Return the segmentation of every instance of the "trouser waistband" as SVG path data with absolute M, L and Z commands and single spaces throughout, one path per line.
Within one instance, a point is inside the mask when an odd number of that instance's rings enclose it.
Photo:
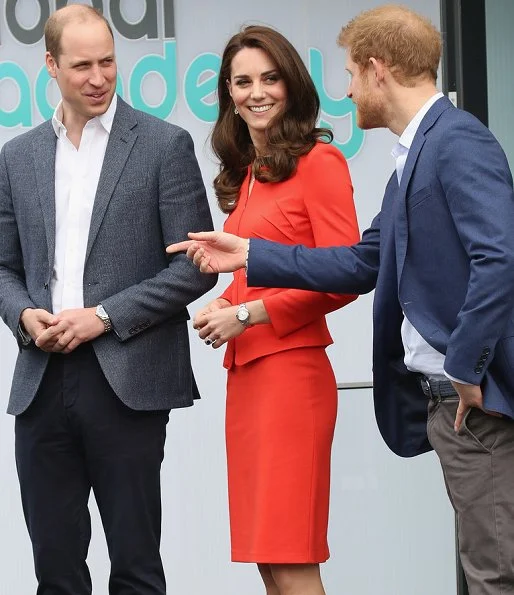
M 437 380 L 421 375 L 420 378 L 420 384 L 424 394 L 431 399 L 436 400 L 442 400 L 453 397 L 459 396 L 450 380 Z

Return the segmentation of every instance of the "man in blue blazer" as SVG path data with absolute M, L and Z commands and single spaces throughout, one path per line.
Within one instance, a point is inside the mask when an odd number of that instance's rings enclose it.
M 404 7 L 389 5 L 361 13 L 342 30 L 338 43 L 347 49 L 347 69 L 352 77 L 347 94 L 356 103 L 359 126 L 364 129 L 386 127 L 400 137 L 392 152 L 397 165 L 386 187 L 382 208 L 357 246 L 309 250 L 302 246 L 282 246 L 254 238 L 250 241 L 219 233 L 189 234 L 193 241 L 172 247 L 170 251 L 185 250 L 203 272 L 231 271 L 247 265 L 248 284 L 362 294 L 375 289 L 373 365 L 375 408 L 379 428 L 390 449 L 402 456 L 413 456 L 434 448 L 440 458 L 450 499 L 457 513 L 461 557 L 471 595 L 495 595 L 514 592 L 514 335 L 514 198 L 511 174 L 503 151 L 489 130 L 468 113 L 457 109 L 434 86 L 441 52 L 440 35 L 428 21 Z

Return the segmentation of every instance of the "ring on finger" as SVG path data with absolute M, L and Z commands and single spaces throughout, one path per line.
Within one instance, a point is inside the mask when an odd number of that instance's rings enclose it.
M 204 343 L 208 346 L 210 345 L 215 342 L 208 337 L 204 340 Z

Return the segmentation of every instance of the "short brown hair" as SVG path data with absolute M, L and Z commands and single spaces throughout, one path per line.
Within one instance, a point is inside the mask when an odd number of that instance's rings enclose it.
M 76 4 L 70 4 L 54 12 L 48 19 L 45 24 L 44 32 L 46 49 L 52 56 L 57 63 L 62 52 L 61 43 L 62 33 L 65 26 L 73 21 L 84 22 L 92 20 L 100 20 L 105 24 L 109 32 L 114 39 L 112 29 L 108 21 L 99 10 L 88 5 Z
M 416 80 L 429 78 L 435 82 L 437 78 L 437 71 L 441 55 L 441 34 L 428 19 L 401 5 L 388 4 L 361 13 L 349 22 L 341 31 L 338 38 L 338 44 L 349 50 L 351 59 L 363 69 L 367 68 L 372 57 L 382 61 L 390 70 L 396 80 L 406 86 L 411 86 Z
M 237 204 L 240 187 L 246 175 L 248 165 L 253 164 L 254 177 L 262 182 L 279 182 L 287 179 L 294 173 L 299 157 L 306 154 L 314 147 L 317 140 L 324 136 L 330 143 L 333 134 L 328 130 L 316 128 L 320 105 L 318 93 L 305 65 L 293 45 L 280 33 L 274 29 L 264 26 L 251 25 L 245 27 L 228 41 L 223 53 L 217 89 L 219 108 L 219 114 L 212 133 L 211 142 L 213 150 L 220 161 L 220 171 L 214 182 L 214 189 L 222 212 L 231 212 Z M 265 157 L 257 157 L 247 126 L 241 117 L 234 113 L 234 106 L 227 85 L 231 77 L 231 67 L 234 56 L 244 48 L 255 48 L 264 51 L 275 64 L 287 90 L 287 98 L 285 108 L 273 118 L 266 128 L 267 153 Z

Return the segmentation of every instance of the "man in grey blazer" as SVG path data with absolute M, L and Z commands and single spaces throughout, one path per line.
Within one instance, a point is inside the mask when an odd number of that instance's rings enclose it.
M 170 259 L 165 253 L 165 245 L 185 238 L 189 229 L 213 228 L 208 204 L 190 136 L 184 130 L 133 109 L 115 95 L 116 67 L 112 32 L 106 20 L 90 6 L 71 5 L 54 12 L 45 28 L 47 69 L 60 88 L 62 99 L 52 120 L 6 143 L 0 154 L 0 314 L 17 339 L 20 348 L 7 412 L 16 416 L 16 459 L 25 517 L 32 542 L 39 595 L 61 594 L 84 595 L 93 591 L 86 560 L 90 536 L 88 498 L 92 487 L 101 513 L 111 559 L 110 594 L 165 594 L 165 578 L 159 552 L 161 516 L 160 474 L 169 410 L 192 405 L 197 393 L 190 362 L 186 306 L 214 286 L 216 279 L 200 274 L 184 255 Z

